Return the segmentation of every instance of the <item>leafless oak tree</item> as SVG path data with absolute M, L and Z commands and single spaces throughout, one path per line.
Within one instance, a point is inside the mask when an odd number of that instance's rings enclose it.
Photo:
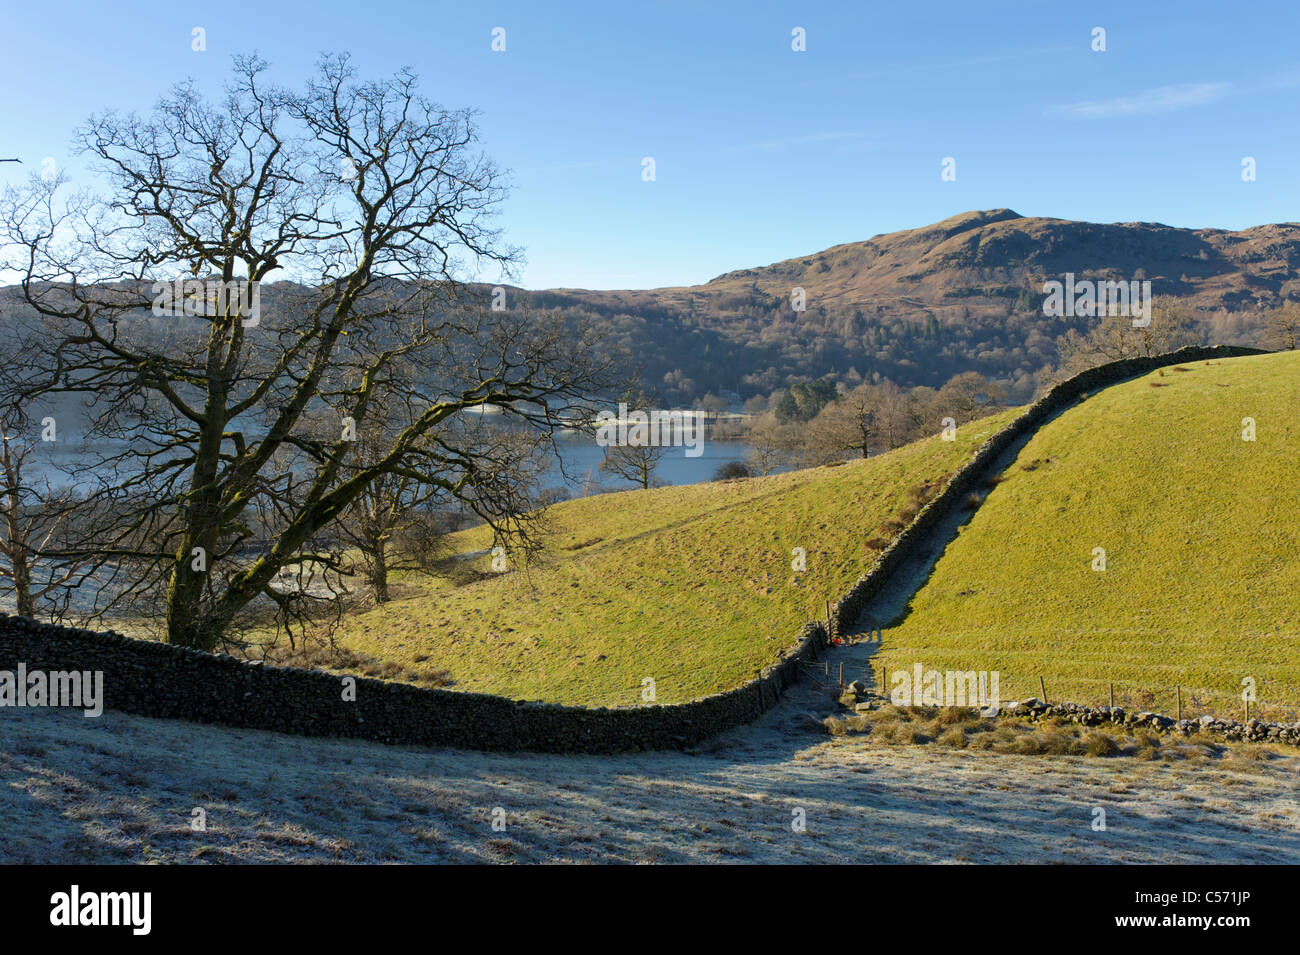
M 511 490 L 496 481 L 481 411 L 545 440 L 560 425 L 593 417 L 587 402 L 612 366 L 590 328 L 569 328 L 558 318 L 494 310 L 464 282 L 476 268 L 507 267 L 517 258 L 491 223 L 504 189 L 502 174 L 477 151 L 473 116 L 421 98 L 410 71 L 371 83 L 357 80 L 346 56 L 329 56 L 301 91 L 271 86 L 257 57 L 238 58 L 224 100 L 210 103 L 189 83 L 172 90 L 147 117 L 110 113 L 90 118 L 77 143 L 107 171 L 109 194 L 70 193 L 63 177 L 7 192 L 0 213 L 0 238 L 30 310 L 22 329 L 32 366 L 20 398 L 82 397 L 84 432 L 98 445 L 91 496 L 102 504 L 95 551 L 112 566 L 103 607 L 140 597 L 156 600 L 169 642 L 205 649 L 217 648 L 260 597 L 282 598 L 274 585 L 283 568 L 337 564 L 328 528 L 377 481 L 407 481 L 463 502 L 505 536 L 527 538 L 529 525 Z M 358 434 L 382 436 L 382 448 L 362 462 L 352 452 Z

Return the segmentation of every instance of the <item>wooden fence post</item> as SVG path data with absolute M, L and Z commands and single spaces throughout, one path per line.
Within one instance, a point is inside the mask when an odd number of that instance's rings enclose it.
M 1115 706 L 1114 691 L 1114 686 L 1112 682 L 1109 686 L 1110 694 L 1110 708 L 1113 710 Z
M 1177 702 L 1176 719 L 1181 721 L 1182 717 L 1181 689 L 1181 685 L 1176 685 Z
M 1040 675 L 1040 689 L 1042 693 L 1042 698 L 1045 705 L 1048 701 L 1045 689 L 1045 685 L 1042 677 Z

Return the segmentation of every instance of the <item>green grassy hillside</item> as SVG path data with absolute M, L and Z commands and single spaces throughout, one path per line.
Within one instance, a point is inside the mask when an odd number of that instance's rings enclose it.
M 657 703 L 678 702 L 739 685 L 793 644 L 803 622 L 823 616 L 826 599 L 839 596 L 876 558 L 866 541 L 908 507 L 918 486 L 938 483 L 970 457 L 974 449 L 1015 415 L 1010 411 L 960 428 L 955 443 L 931 438 L 870 460 L 749 480 L 602 495 L 556 505 L 545 561 L 527 571 L 492 573 L 490 557 L 477 557 L 444 577 L 404 577 L 401 599 L 347 619 L 337 638 L 342 647 L 411 671 L 448 670 L 455 688 L 566 703 L 625 705 L 640 703 L 643 678 L 655 679 Z M 456 551 L 468 554 L 491 546 L 484 529 L 457 534 Z M 792 570 L 794 548 L 806 551 L 806 571 Z
M 1111 681 L 1127 703 L 1174 712 L 1176 683 L 1183 686 L 1184 714 L 1241 713 L 1241 681 L 1255 680 L 1261 713 L 1296 712 L 1300 697 L 1300 354 L 1293 352 L 1168 368 L 1095 394 L 1040 430 L 948 548 L 902 620 L 884 630 L 883 661 L 888 672 L 922 663 L 926 668 L 1000 671 L 1003 699 L 1037 696 L 1042 676 L 1050 698 L 1105 703 Z M 1255 420 L 1256 441 L 1242 440 L 1244 418 Z M 1105 548 L 1106 570 L 1093 570 L 1094 548 Z

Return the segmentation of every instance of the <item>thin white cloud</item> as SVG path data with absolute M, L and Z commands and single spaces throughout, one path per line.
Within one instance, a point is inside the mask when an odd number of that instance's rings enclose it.
M 1108 100 L 1086 101 L 1056 107 L 1051 111 L 1083 119 L 1106 118 L 1154 114 L 1208 104 L 1221 99 L 1228 93 L 1231 84 L 1225 83 L 1168 84 L 1131 95 Z

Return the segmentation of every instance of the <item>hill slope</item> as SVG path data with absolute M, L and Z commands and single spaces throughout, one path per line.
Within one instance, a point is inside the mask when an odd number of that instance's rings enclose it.
M 926 484 L 936 485 L 1015 412 L 1006 412 L 960 428 L 957 442 L 928 439 L 868 460 L 742 481 L 624 492 L 570 501 L 554 507 L 548 559 L 529 571 L 492 573 L 485 528 L 459 534 L 456 549 L 476 556 L 440 578 L 407 577 L 405 597 L 346 620 L 337 640 L 343 647 L 414 670 L 447 669 L 459 689 L 565 703 L 628 705 L 640 703 L 643 678 L 655 679 L 657 703 L 680 702 L 739 685 L 791 646 L 804 622 L 825 616 L 825 601 L 839 596 L 876 557 L 866 542 L 910 503 L 909 492 Z M 806 553 L 806 571 L 792 570 L 795 547 Z
M 921 663 L 925 668 L 1000 671 L 1004 700 L 1038 695 L 1041 675 L 1051 697 L 1079 702 L 1106 703 L 1111 681 L 1130 704 L 1174 711 L 1176 684 L 1181 684 L 1186 713 L 1241 713 L 1241 680 L 1255 680 L 1261 712 L 1295 712 L 1300 706 L 1300 486 L 1295 465 L 1300 436 L 1294 410 L 1300 393 L 1300 353 L 1290 352 L 1173 367 L 1103 390 L 1040 429 L 941 557 L 901 621 L 885 630 L 881 661 L 889 673 Z M 1256 423 L 1256 441 L 1242 440 L 1244 418 Z M 1094 548 L 1105 549 L 1105 570 L 1093 570 Z
M 1300 223 L 1269 224 L 1238 231 L 1175 228 L 1157 223 L 1102 224 L 1022 215 L 1008 209 L 963 212 L 931 225 L 881 235 L 767 265 L 733 270 L 701 285 L 642 290 L 510 289 L 507 306 L 558 310 L 573 320 L 592 319 L 605 330 L 607 343 L 627 348 L 646 387 L 656 390 L 665 404 L 687 406 L 710 391 L 766 396 L 796 380 L 834 375 L 850 384 L 880 376 L 904 386 L 939 386 L 957 373 L 975 370 L 1008 384 L 1014 401 L 1030 401 L 1043 371 L 1056 363 L 1058 342 L 1069 330 L 1087 331 L 1090 319 L 1045 317 L 1041 309 L 1042 283 L 1071 271 L 1080 279 L 1151 280 L 1153 294 L 1179 296 L 1199 318 L 1194 337 L 1207 343 L 1258 345 L 1262 320 L 1258 310 L 1300 297 Z M 0 345 L 20 306 L 17 288 L 0 286 Z M 269 283 L 264 290 L 268 315 L 290 299 L 290 283 Z M 806 291 L 806 310 L 794 312 L 790 293 L 796 285 Z
M 783 386 L 788 378 L 857 374 L 868 379 L 877 374 L 905 385 L 937 386 L 958 372 L 975 370 L 1011 384 L 1016 400 L 1030 400 L 1038 374 L 1057 360 L 1057 340 L 1070 329 L 1087 330 L 1090 319 L 1047 318 L 1041 311 L 1043 281 L 1072 273 L 1079 279 L 1151 280 L 1153 294 L 1177 296 L 1199 317 L 1198 336 L 1211 344 L 1258 345 L 1259 309 L 1300 298 L 1300 223 L 1269 224 L 1238 231 L 1175 228 L 1157 223 L 1104 224 L 1020 215 L 1007 208 L 966 212 L 924 227 L 885 234 L 764 266 L 734 270 L 699 286 L 613 291 L 561 289 L 527 293 L 536 305 L 601 316 L 615 336 L 632 344 L 643 362 L 644 380 L 663 390 L 668 401 L 688 401 L 709 389 L 729 388 L 746 397 Z M 796 313 L 790 302 L 794 287 L 806 290 L 806 310 Z
M 1300 265 L 1300 224 L 1271 224 L 1235 232 L 1213 229 L 1182 229 L 1155 223 L 1104 224 L 1039 217 L 1024 217 L 1009 209 L 965 212 L 934 224 L 834 247 L 814 255 L 725 274 L 703 288 L 736 287 L 754 282 L 769 291 L 802 283 L 826 303 L 866 307 L 899 299 L 919 311 L 926 307 L 952 307 L 983 292 L 995 296 L 1008 288 L 1040 291 L 1043 280 L 1071 272 L 1131 278 L 1140 270 L 1153 282 L 1154 292 L 1184 296 L 1196 308 L 1228 308 L 1275 299 Z

